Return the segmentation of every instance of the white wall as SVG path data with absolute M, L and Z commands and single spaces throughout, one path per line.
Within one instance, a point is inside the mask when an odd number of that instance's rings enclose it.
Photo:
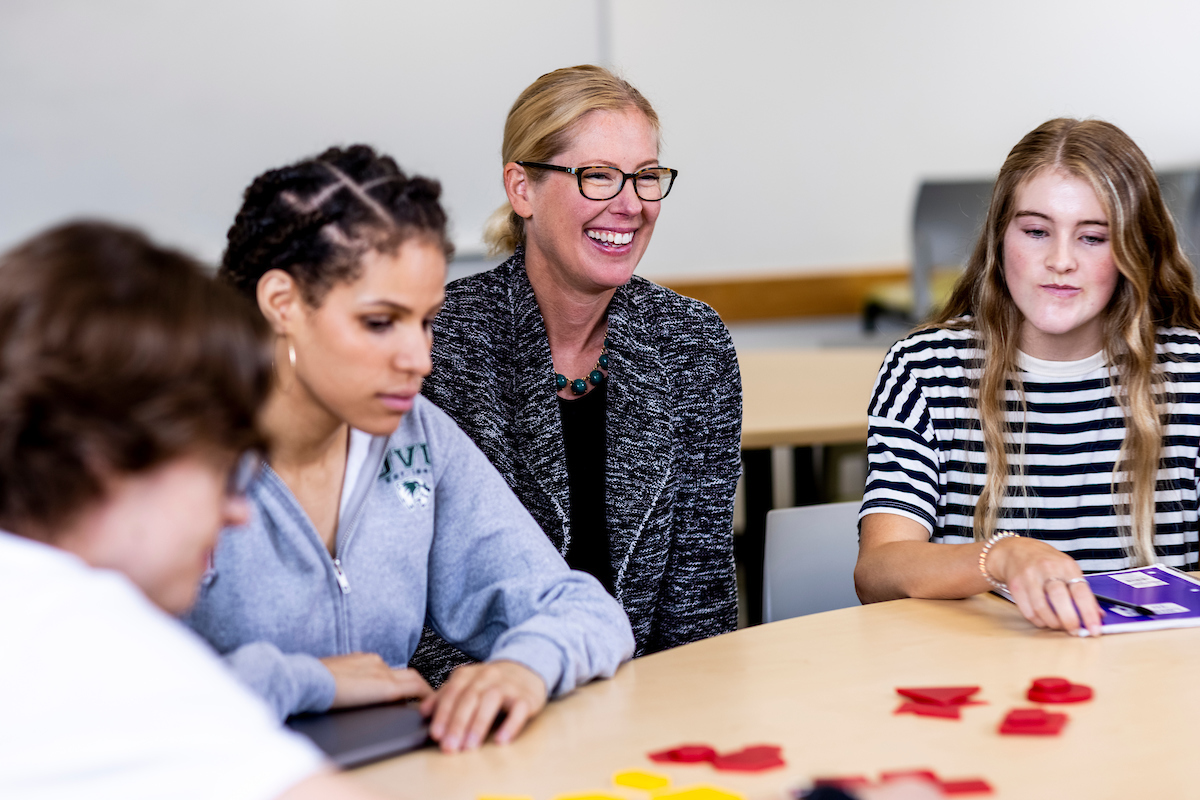
M 911 198 L 920 177 L 990 175 L 1022 134 L 1053 115 L 1098 116 L 1122 125 L 1161 167 L 1200 163 L 1200 3 L 1177 0 L 1059 0 L 988 2 L 945 0 L 732 3 L 727 0 L 473 0 L 409 3 L 380 0 L 104 0 L 6 0 L 0 7 L 0 247 L 68 214 L 102 214 L 132 221 L 214 260 L 244 187 L 256 173 L 338 142 L 366 140 L 395 155 L 404 166 L 442 179 L 460 247 L 475 248 L 481 221 L 502 199 L 498 153 L 504 114 L 520 89 L 544 70 L 600 58 L 597 9 L 610 9 L 612 61 L 657 106 L 664 123 L 663 163 L 682 171 L 641 270 L 651 276 L 809 269 L 905 262 Z
M 750 3 L 730 14 L 731 4 L 714 0 L 619 1 L 616 31 L 638 28 L 664 31 L 662 54 L 618 35 L 616 59 L 650 96 L 666 119 L 668 143 L 664 157 L 682 173 L 642 267 L 648 274 L 777 269 L 906 261 L 911 203 L 919 178 L 994 174 L 1009 149 L 1026 132 L 1051 116 L 1098 116 L 1122 126 L 1158 165 L 1200 163 L 1200 3 L 1163 0 L 1056 0 L 988 2 L 937 0 Z
M 537 76 L 558 66 L 596 60 L 596 38 L 569 32 L 595 28 L 595 4 L 544 0 L 398 3 L 394 0 L 1 0 L 0 5 L 0 248 L 65 215 L 92 214 L 132 221 L 213 261 L 218 258 L 244 189 L 255 175 L 338 143 L 368 142 L 395 156 L 404 169 L 440 178 L 459 242 L 478 243 L 480 222 L 504 200 L 498 163 L 504 117 L 519 92 Z

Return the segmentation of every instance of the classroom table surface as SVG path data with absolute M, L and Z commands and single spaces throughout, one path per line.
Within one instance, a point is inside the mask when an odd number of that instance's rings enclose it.
M 593 794 L 650 800 L 649 792 L 613 787 L 612 775 L 624 770 L 644 770 L 669 776 L 675 789 L 708 784 L 754 800 L 778 800 L 820 776 L 877 776 L 884 770 L 931 769 L 944 779 L 980 777 L 992 784 L 995 798 L 1092 798 L 1200 796 L 1194 761 L 1200 740 L 1200 628 L 1109 635 L 1087 640 L 1032 627 L 1009 602 L 987 595 L 959 601 L 901 600 L 801 617 L 747 629 L 639 659 L 622 667 L 612 680 L 595 682 L 548 706 L 516 742 L 504 747 L 488 744 L 474 752 L 445 755 L 430 748 L 355 770 L 353 776 L 393 797 L 476 800 L 487 795 L 541 799 Z M 1009 709 L 1032 707 L 1024 695 L 1033 678 L 1059 676 L 1094 687 L 1093 701 L 1046 709 L 1066 713 L 1070 720 L 1059 736 L 1001 736 L 996 729 Z M 723 751 L 761 743 L 782 745 L 786 766 L 758 774 L 719 773 L 710 766 L 652 764 L 646 754 L 688 742 L 708 743 Z M 978 685 L 983 704 L 963 707 L 961 721 L 893 713 L 901 703 L 896 687 Z
M 746 350 L 738 353 L 743 392 L 742 449 L 763 448 L 779 445 L 802 446 L 817 444 L 865 443 L 867 433 L 867 406 L 873 385 L 886 351 L 883 347 L 849 347 L 817 349 Z

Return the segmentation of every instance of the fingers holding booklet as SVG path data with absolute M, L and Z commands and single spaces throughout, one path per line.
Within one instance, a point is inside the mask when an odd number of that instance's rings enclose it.
M 1102 633 L 1118 633 L 1200 626 L 1200 580 L 1185 572 L 1160 564 L 1150 566 L 1088 575 L 1084 578 L 1103 611 Z M 996 589 L 996 593 L 1012 601 L 1013 597 L 1006 590 Z M 1084 636 L 1090 635 L 1085 628 L 1079 635 Z

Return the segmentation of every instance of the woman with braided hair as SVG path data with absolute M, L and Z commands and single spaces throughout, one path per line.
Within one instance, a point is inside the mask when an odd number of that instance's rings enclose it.
M 248 525 L 219 545 L 188 623 L 221 651 L 240 676 L 270 701 L 279 715 L 420 697 L 434 736 L 447 751 L 478 746 L 501 711 L 508 712 L 495 740 L 509 741 L 547 700 L 597 676 L 609 676 L 632 653 L 633 639 L 623 611 L 592 576 L 570 570 L 490 463 L 447 416 L 418 393 L 430 371 L 431 322 L 442 304 L 448 242 L 437 182 L 404 174 L 392 160 L 362 145 L 337 149 L 261 175 L 250 185 L 230 234 L 219 276 L 253 299 L 275 332 L 275 384 L 262 417 L 270 442 L 266 468 L 248 492 L 252 513 Z M 435 694 L 408 664 L 425 624 L 483 663 L 463 667 Z

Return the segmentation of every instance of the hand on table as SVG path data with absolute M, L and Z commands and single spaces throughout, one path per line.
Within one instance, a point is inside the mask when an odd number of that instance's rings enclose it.
M 1099 636 L 1103 613 L 1075 560 L 1045 542 L 1025 537 L 1014 537 L 997 541 L 987 558 L 987 571 L 997 580 L 1006 584 L 1021 613 L 1030 621 L 1039 627 L 1064 630 L 1075 635 L 1085 627 L 1091 635 Z
M 492 662 L 459 666 L 440 689 L 421 703 L 421 713 L 432 717 L 430 736 L 439 742 L 444 753 L 476 748 L 483 742 L 499 712 L 503 710 L 508 715 L 493 739 L 498 743 L 506 744 L 518 734 L 527 722 L 545 706 L 547 699 L 547 687 L 540 676 L 523 665 L 512 661 L 499 660 Z
M 333 708 L 358 706 L 409 699 L 425 699 L 433 693 L 426 681 L 414 669 L 393 669 L 376 653 L 352 653 L 345 655 L 333 656 L 320 659 L 333 675 L 336 687 Z

